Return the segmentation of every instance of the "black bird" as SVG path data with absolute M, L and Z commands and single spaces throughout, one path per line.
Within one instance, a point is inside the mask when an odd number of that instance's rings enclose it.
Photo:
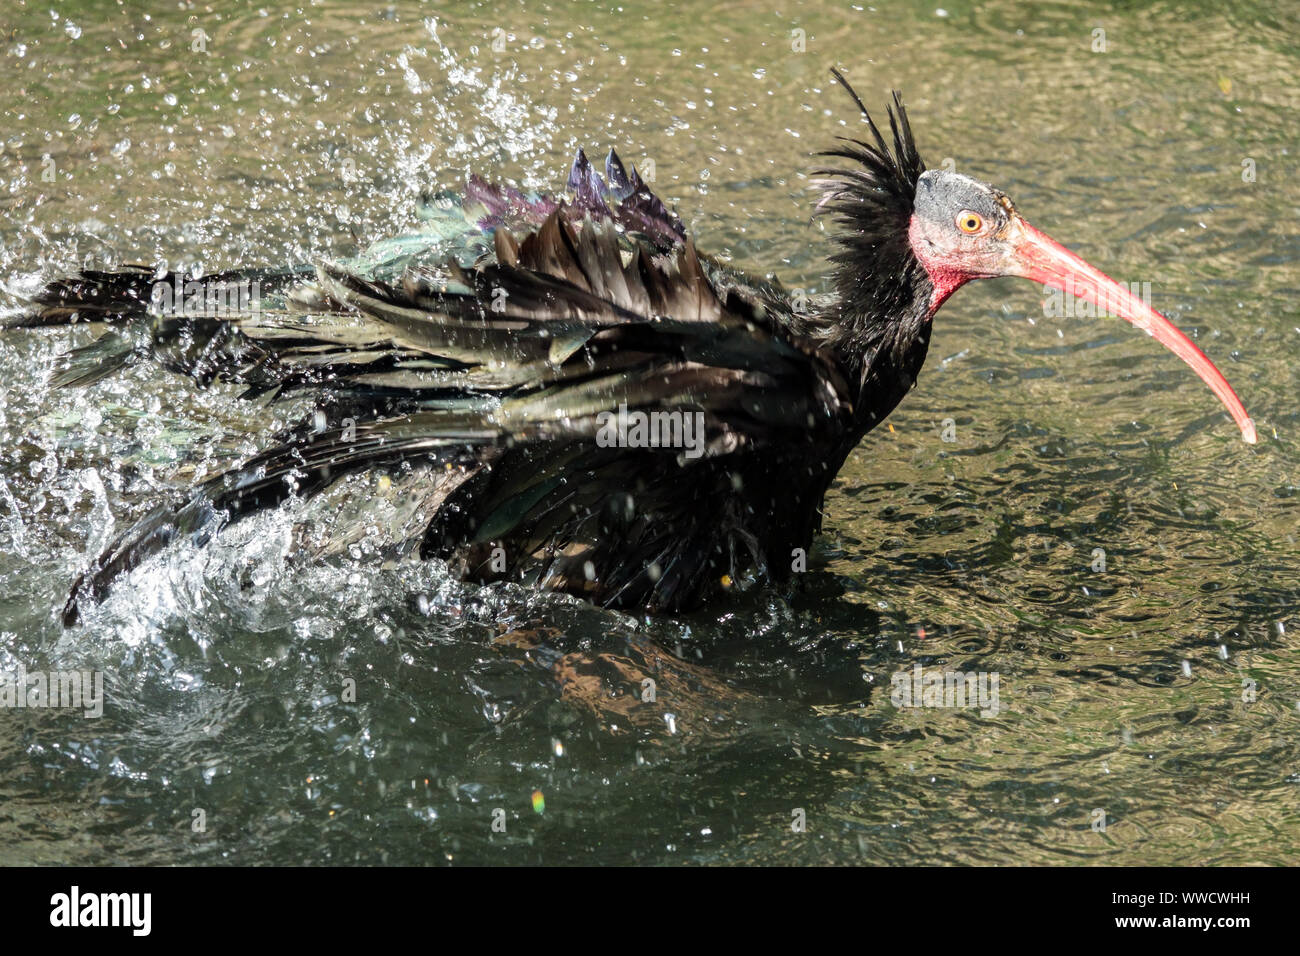
M 460 202 L 442 194 L 427 203 L 420 231 L 377 244 L 353 261 L 278 271 L 235 271 L 196 278 L 140 267 L 78 275 L 53 282 L 33 301 L 21 325 L 95 319 L 109 324 L 104 336 L 66 356 L 55 382 L 83 385 L 147 357 L 204 385 L 217 381 L 246 385 L 248 396 L 310 391 L 317 412 L 251 460 L 196 487 L 187 499 L 161 505 L 112 543 L 75 584 L 63 615 L 72 624 L 85 597 L 99 602 L 117 577 L 178 537 L 204 544 L 223 523 L 320 491 L 351 472 L 400 466 L 417 472 L 408 487 L 430 520 L 408 549 L 443 560 L 468 579 L 531 581 L 609 606 L 671 612 L 698 605 L 744 573 L 779 582 L 788 579 L 820 526 L 823 497 L 850 451 L 913 387 L 925 358 L 934 313 L 957 288 L 972 279 L 1014 275 L 1061 288 L 1120 314 L 1177 353 L 1212 388 L 1251 443 L 1255 428 L 1228 382 L 1190 340 L 1128 291 L 1029 225 L 1000 190 L 957 173 L 924 168 L 898 92 L 889 109 L 890 144 L 842 75 L 832 72 L 861 111 L 867 134 L 819 155 L 842 163 L 820 171 L 817 211 L 835 227 L 829 301 L 803 309 L 774 281 L 759 281 L 700 255 L 678 219 L 611 151 L 603 178 L 579 151 L 563 201 L 471 179 Z

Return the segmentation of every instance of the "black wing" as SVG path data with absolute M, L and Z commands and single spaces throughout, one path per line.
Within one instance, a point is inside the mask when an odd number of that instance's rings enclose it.
M 202 544 L 224 522 L 321 490 L 347 473 L 402 462 L 435 463 L 424 491 L 438 499 L 420 553 L 446 559 L 470 578 L 532 580 L 610 605 L 672 610 L 694 605 L 718 589 L 723 578 L 755 567 L 784 578 L 794 548 L 808 547 L 824 490 L 834 475 L 827 467 L 852 424 L 847 392 L 832 361 L 792 334 L 758 297 L 716 290 L 689 241 L 665 253 L 620 235 L 614 224 L 586 218 L 571 226 L 558 209 L 521 241 L 498 228 L 492 255 L 470 268 L 450 262 L 443 271 L 414 270 L 392 285 L 327 266 L 287 296 L 285 310 L 219 319 L 186 319 L 188 334 L 169 336 L 158 354 L 165 363 L 202 381 L 215 377 L 261 389 L 314 386 L 328 424 L 302 427 L 279 446 L 202 485 L 187 500 L 155 510 L 111 545 L 75 587 L 64 620 L 76 620 L 80 594 L 102 599 L 116 577 L 180 535 Z M 619 412 L 680 425 L 666 447 L 625 447 L 634 436 L 610 443 Z

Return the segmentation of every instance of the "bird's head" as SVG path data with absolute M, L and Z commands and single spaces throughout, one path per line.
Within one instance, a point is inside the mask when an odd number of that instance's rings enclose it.
M 889 115 L 894 147 L 891 152 L 854 91 L 838 72 L 832 71 L 862 111 L 874 141 L 847 140 L 847 145 L 823 154 L 853 159 L 860 165 L 852 170 L 821 170 L 824 195 L 819 207 L 848 229 L 837 236 L 841 249 L 832 259 L 841 267 L 836 278 L 842 303 L 879 322 L 910 293 L 913 322 L 927 322 L 950 295 L 969 280 L 1012 276 L 1023 278 L 1091 301 L 1101 315 L 1117 315 L 1155 338 L 1188 364 L 1219 398 L 1250 444 L 1256 441 L 1255 426 L 1224 376 L 1189 338 L 1136 295 L 1028 223 L 999 189 L 951 170 L 926 170 L 917 152 L 901 99 L 896 92 Z
M 928 170 L 917 177 L 907 231 L 908 241 L 912 252 L 925 269 L 934 287 L 930 305 L 931 314 L 962 284 L 973 279 L 1008 275 L 1016 258 L 1012 233 L 1017 231 L 1020 220 L 1010 199 L 994 187 L 957 173 L 944 170 Z

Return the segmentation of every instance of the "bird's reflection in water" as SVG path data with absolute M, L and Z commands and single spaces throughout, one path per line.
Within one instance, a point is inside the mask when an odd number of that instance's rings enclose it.
M 634 732 L 674 735 L 689 738 L 726 736 L 740 718 L 742 710 L 759 699 L 705 665 L 689 663 L 643 634 L 629 634 L 619 647 L 564 649 L 576 641 L 554 627 L 504 629 L 491 644 L 504 657 L 545 673 L 564 704 L 591 715 L 611 734 Z

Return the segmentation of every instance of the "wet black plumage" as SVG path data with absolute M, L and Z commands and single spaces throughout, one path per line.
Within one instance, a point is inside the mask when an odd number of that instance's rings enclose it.
M 249 396 L 309 391 L 319 411 L 255 458 L 197 487 L 183 501 L 164 503 L 111 544 L 74 586 L 63 617 L 72 624 L 84 599 L 101 600 L 118 577 L 178 537 L 204 544 L 224 523 L 324 489 L 349 473 L 403 463 L 421 468 L 411 492 L 425 496 L 430 521 L 415 548 L 474 580 L 527 580 L 617 607 L 674 611 L 698 605 L 747 572 L 784 582 L 820 526 L 822 498 L 848 453 L 913 385 L 928 344 L 929 280 L 903 240 L 917 178 L 923 169 L 898 95 L 890 111 L 892 149 L 863 110 L 870 136 L 826 153 L 852 165 L 822 171 L 820 212 L 835 225 L 834 297 L 816 307 L 798 310 L 781 288 L 699 256 L 678 219 L 611 153 L 602 178 L 580 152 L 568 182 L 567 202 L 471 180 L 460 203 L 441 195 L 430 202 L 422 231 L 375 245 L 351 262 L 279 271 L 236 271 L 195 279 L 140 268 L 81 274 L 51 283 L 35 300 L 24 325 L 91 320 L 108 324 L 100 339 L 67 355 L 55 378 L 58 385 L 86 385 L 133 361 L 152 360 L 203 385 L 218 380 L 245 385 Z M 692 458 L 682 448 L 602 447 L 596 440 L 601 412 L 700 412 L 704 423 L 704 453 Z M 233 315 L 160 313 L 154 300 L 156 283 L 210 292 L 256 279 L 261 308 Z

